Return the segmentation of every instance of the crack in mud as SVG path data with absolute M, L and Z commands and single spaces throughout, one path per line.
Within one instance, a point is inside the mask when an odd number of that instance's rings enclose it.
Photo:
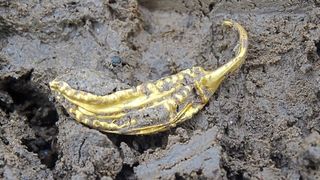
M 80 164 L 81 159 L 82 155 L 81 150 L 87 138 L 84 138 L 80 145 L 79 149 L 78 150 L 78 164 Z

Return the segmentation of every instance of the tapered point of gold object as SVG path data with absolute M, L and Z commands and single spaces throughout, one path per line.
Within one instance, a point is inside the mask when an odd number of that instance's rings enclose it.
M 236 70 L 242 65 L 245 60 L 247 54 L 248 44 L 248 36 L 246 30 L 239 24 L 231 20 L 225 20 L 224 22 L 223 20 L 223 25 L 230 27 L 234 27 L 238 31 L 239 35 L 239 39 L 237 47 L 238 49 L 235 57 L 229 61 L 229 62 L 215 70 L 210 72 L 200 80 L 200 81 L 202 85 L 215 91 L 226 76 L 227 75 L 234 72 Z

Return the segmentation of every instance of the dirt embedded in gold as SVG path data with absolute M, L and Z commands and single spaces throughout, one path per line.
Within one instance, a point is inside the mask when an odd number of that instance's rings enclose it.
M 195 67 L 184 70 L 174 75 L 169 76 L 153 82 L 145 83 L 130 89 L 118 91 L 114 93 L 102 96 L 89 93 L 73 89 L 65 82 L 57 80 L 50 81 L 50 88 L 57 93 L 59 97 L 65 98 L 71 105 L 65 107 L 70 115 L 74 117 L 77 121 L 91 127 L 105 132 L 130 135 L 149 134 L 160 132 L 176 126 L 176 125 L 189 119 L 200 110 L 202 109 L 227 75 L 239 68 L 244 61 L 246 57 L 248 45 L 248 36 L 246 30 L 239 24 L 230 20 L 225 20 L 222 25 L 237 28 L 239 35 L 238 50 L 236 56 L 224 65 L 213 71 L 207 71 L 200 67 Z

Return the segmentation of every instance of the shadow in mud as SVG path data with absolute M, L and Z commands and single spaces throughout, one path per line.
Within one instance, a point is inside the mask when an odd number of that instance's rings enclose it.
M 163 133 L 159 133 L 145 136 L 142 135 L 138 136 L 116 135 L 118 134 L 107 134 L 108 138 L 118 147 L 120 147 L 121 142 L 125 143 L 131 148 L 142 154 L 146 151 L 152 149 L 160 148 L 164 148 L 167 146 L 169 133 L 167 132 L 161 132 Z M 138 166 L 140 164 L 137 162 L 132 165 L 132 166 L 124 164 L 121 171 L 117 174 L 116 179 L 120 180 L 121 179 L 136 179 L 134 171 L 134 167 Z
M 29 71 L 18 78 L 10 77 L 10 76 L 0 80 L 0 87 L 1 93 L 3 97 L 0 100 L 0 106 L 5 112 L 10 113 L 15 111 L 23 116 L 25 116 L 27 120 L 26 122 L 29 126 L 34 132 L 34 137 L 25 138 L 21 140 L 23 145 L 27 146 L 27 150 L 31 152 L 37 153 L 41 163 L 52 169 L 55 165 L 57 158 L 57 153 L 55 147 L 55 141 L 58 130 L 55 124 L 58 120 L 58 115 L 52 102 L 50 102 L 46 94 L 41 91 L 36 84 L 30 81 L 32 73 L 32 71 Z
M 169 133 L 168 132 L 164 132 L 162 133 L 157 133 L 157 134 L 142 136 L 144 135 L 138 136 L 128 136 L 124 135 L 108 134 L 108 138 L 118 147 L 119 147 L 121 142 L 125 142 L 127 145 L 140 153 L 145 153 L 143 152 L 149 149 L 164 148 L 165 148 L 167 144 L 168 140 Z
M 128 165 L 124 165 L 122 168 L 122 169 L 117 175 L 115 179 L 117 180 L 121 180 L 125 179 L 128 180 L 132 180 L 136 179 L 133 168 L 136 166 L 138 166 L 138 164 L 133 166 L 132 167 Z

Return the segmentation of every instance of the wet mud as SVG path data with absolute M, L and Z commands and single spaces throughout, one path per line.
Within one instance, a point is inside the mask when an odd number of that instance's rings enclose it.
M 189 1 L 151 0 L 98 0 L 82 1 L 74 0 L 38 1 L 13 1 L 0 1 L 0 179 L 201 179 L 320 179 L 320 2 L 316 0 L 300 1 L 237 1 L 193 0 Z M 113 91 L 115 87 L 121 88 L 130 87 L 166 76 L 194 66 L 200 66 L 212 71 L 233 57 L 238 34 L 221 26 L 223 19 L 232 19 L 242 24 L 249 34 L 249 48 L 247 60 L 238 71 L 226 79 L 204 109 L 190 120 L 165 132 L 146 136 L 128 136 L 103 133 L 78 123 L 72 119 L 50 91 L 48 83 L 58 76 L 69 82 L 75 88 L 97 94 L 103 94 Z

